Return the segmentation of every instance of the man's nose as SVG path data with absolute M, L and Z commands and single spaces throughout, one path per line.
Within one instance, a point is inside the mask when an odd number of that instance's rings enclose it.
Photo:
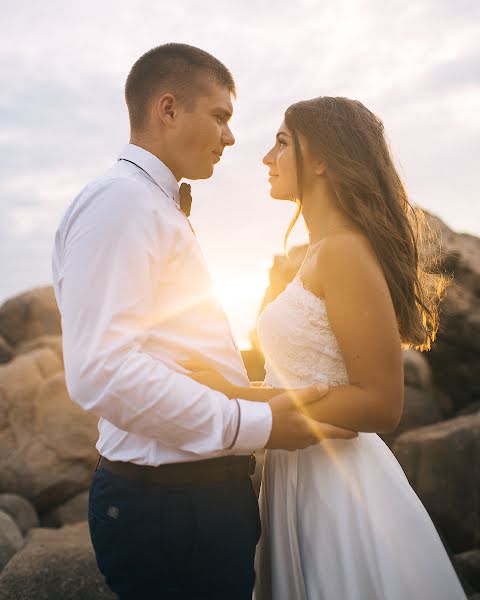
M 235 139 L 229 127 L 227 126 L 223 137 L 222 140 L 225 146 L 230 146 L 234 144 L 235 143 Z

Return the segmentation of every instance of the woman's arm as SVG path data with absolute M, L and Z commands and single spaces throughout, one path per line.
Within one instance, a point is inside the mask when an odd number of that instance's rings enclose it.
M 330 325 L 339 345 L 348 373 L 349 384 L 330 388 L 328 392 L 321 400 L 305 407 L 306 412 L 317 421 L 329 423 L 356 431 L 373 432 L 392 432 L 398 424 L 403 410 L 403 365 L 400 337 L 396 317 L 388 287 L 380 266 L 367 241 L 356 235 L 344 234 L 327 238 L 319 249 L 314 270 L 317 282 L 306 283 L 306 287 L 313 288 L 321 281 Z
M 263 402 L 267 402 L 276 396 L 284 392 L 289 392 L 294 393 L 294 390 L 288 390 L 283 388 L 261 387 L 247 387 L 233 386 L 231 398 L 239 398 L 254 401 Z
M 210 366 L 198 361 L 185 361 L 180 364 L 192 372 L 188 375 L 196 381 L 225 394 L 230 398 L 239 398 L 254 401 L 263 402 L 267 402 L 276 396 L 288 390 L 281 388 L 263 387 L 253 386 L 249 387 L 237 386 L 233 384 L 217 371 L 212 370 Z M 263 382 L 255 382 L 261 385 Z

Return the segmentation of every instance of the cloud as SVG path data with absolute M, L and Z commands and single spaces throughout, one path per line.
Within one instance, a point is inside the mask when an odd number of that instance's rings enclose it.
M 340 0 L 336 2 L 271 0 L 237 2 L 188 0 L 171 4 L 142 0 L 132 3 L 86 0 L 80 3 L 18 1 L 1 5 L 0 17 L 4 26 L 0 46 L 0 196 L 0 229 L 3 261 L 1 297 L 50 280 L 50 250 L 55 228 L 65 207 L 88 180 L 108 168 L 128 138 L 127 115 L 123 98 L 123 85 L 131 65 L 147 49 L 168 41 L 181 41 L 207 49 L 226 63 L 236 78 L 239 94 L 232 125 L 238 143 L 227 151 L 212 180 L 194 183 L 193 221 L 207 258 L 215 271 L 224 272 L 230 262 L 238 272 L 246 273 L 256 264 L 268 265 L 274 252 L 282 250 L 283 235 L 292 213 L 292 205 L 270 201 L 262 157 L 269 147 L 287 106 L 296 100 L 322 95 L 343 95 L 359 99 L 381 117 L 412 197 L 459 229 L 480 234 L 475 156 L 479 155 L 479 117 L 480 5 L 477 0 L 427 0 L 410 4 L 396 0 Z

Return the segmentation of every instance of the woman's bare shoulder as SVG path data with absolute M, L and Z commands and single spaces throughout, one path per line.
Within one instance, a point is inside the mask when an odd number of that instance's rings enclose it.
M 324 297 L 326 283 L 331 273 L 345 270 L 353 273 L 359 269 L 376 271 L 379 276 L 382 272 L 380 264 L 369 240 L 365 234 L 355 231 L 343 231 L 330 234 L 319 243 L 312 253 L 309 263 L 305 269 L 305 277 L 304 282 L 312 292 L 320 297 Z

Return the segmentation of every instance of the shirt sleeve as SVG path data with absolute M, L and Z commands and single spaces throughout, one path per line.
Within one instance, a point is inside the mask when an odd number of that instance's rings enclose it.
M 66 383 L 71 398 L 86 410 L 104 418 L 122 430 L 159 440 L 165 445 L 200 456 L 230 448 L 239 453 L 247 453 L 264 446 L 270 434 L 272 417 L 269 404 L 240 400 L 240 411 L 234 402 L 221 393 L 213 390 L 172 369 L 142 350 L 142 342 L 155 313 L 154 272 L 161 260 L 167 261 L 174 242 L 172 230 L 141 196 L 150 193 L 135 181 L 116 179 L 97 186 L 80 208 L 72 212 L 64 231 L 62 258 L 56 262 L 62 327 Z

